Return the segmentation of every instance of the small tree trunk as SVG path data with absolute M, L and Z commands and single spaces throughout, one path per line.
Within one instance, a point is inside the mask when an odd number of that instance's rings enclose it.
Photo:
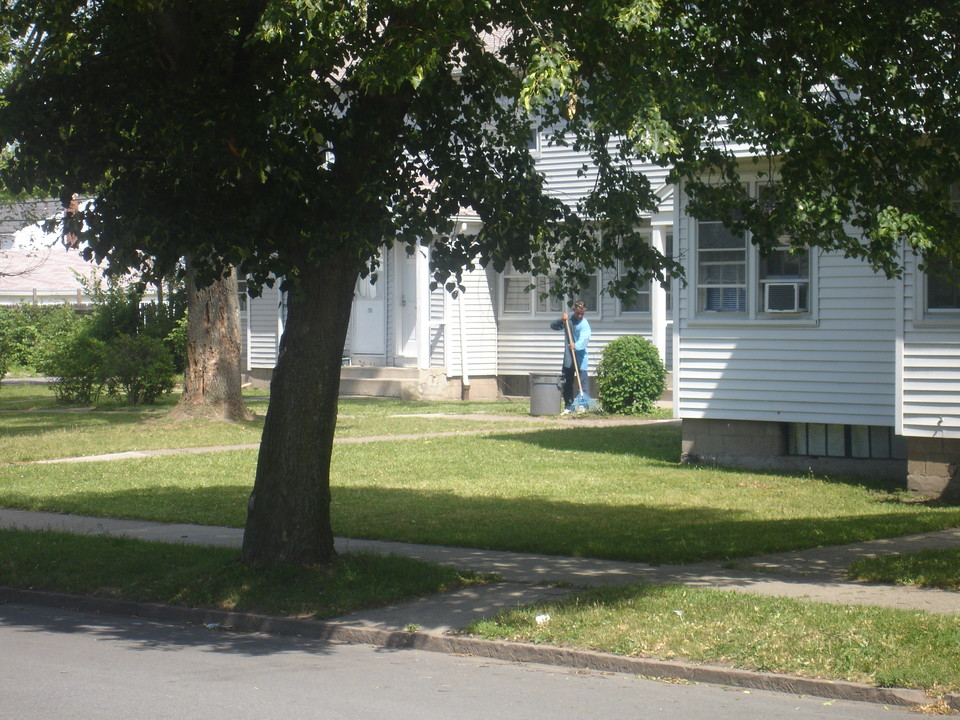
M 201 417 L 234 421 L 253 419 L 253 414 L 245 407 L 241 390 L 241 361 L 242 349 L 240 332 L 237 271 L 202 289 L 197 288 L 188 257 L 187 264 L 187 285 L 188 323 L 183 394 L 178 404 L 169 415 L 174 418 Z
M 322 268 L 309 267 L 305 262 L 299 269 L 300 288 L 289 295 L 287 319 L 272 380 L 270 401 L 261 442 L 255 484 L 249 503 L 243 543 L 243 561 L 254 566 L 287 563 L 309 565 L 330 563 L 335 556 L 330 510 L 330 466 L 337 415 L 341 362 L 359 267 L 354 253 L 346 252 L 326 259 Z

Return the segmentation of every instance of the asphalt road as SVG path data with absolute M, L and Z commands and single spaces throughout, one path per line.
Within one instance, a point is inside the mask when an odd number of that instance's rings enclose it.
M 151 621 L 74 612 L 36 606 L 0 604 L 0 717 L 28 720 L 129 720 L 174 718 L 195 720 L 354 719 L 380 718 L 428 720 L 490 718 L 622 718 L 712 720 L 801 718 L 862 719 L 917 717 L 906 709 L 696 684 L 670 684 L 628 676 L 404 650 L 385 650 L 359 645 L 332 645 L 308 639 L 241 633 L 201 626 L 175 626 Z

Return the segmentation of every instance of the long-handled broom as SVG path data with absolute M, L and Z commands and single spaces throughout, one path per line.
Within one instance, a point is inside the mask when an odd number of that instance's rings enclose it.
M 565 325 L 568 342 L 570 346 L 571 358 L 573 369 L 577 382 L 579 393 L 573 404 L 578 411 L 582 407 L 584 411 L 591 410 L 595 410 L 598 406 L 597 401 L 593 399 L 584 391 L 580 374 L 580 370 L 575 351 L 569 319 L 565 319 Z

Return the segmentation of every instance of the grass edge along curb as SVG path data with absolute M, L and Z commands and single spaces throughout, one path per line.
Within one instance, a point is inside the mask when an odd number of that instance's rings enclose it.
M 659 680 L 676 680 L 834 699 L 904 707 L 922 707 L 933 701 L 920 690 L 905 688 L 888 688 L 847 681 L 835 681 L 646 658 L 632 658 L 585 650 L 572 650 L 549 645 L 487 640 L 477 638 L 354 626 L 332 621 L 272 616 L 47 592 L 0 586 L 0 603 L 19 603 L 172 622 L 205 625 L 214 629 L 296 636 L 346 644 L 365 644 L 391 649 L 410 649 L 456 655 L 465 655 L 512 662 L 531 663 L 634 675 L 643 678 Z M 960 694 L 948 694 L 941 699 L 951 708 L 960 711 Z

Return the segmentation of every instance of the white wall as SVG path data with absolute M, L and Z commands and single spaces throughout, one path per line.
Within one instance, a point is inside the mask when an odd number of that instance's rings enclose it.
M 270 369 L 275 366 L 281 331 L 281 294 L 276 284 L 273 288 L 264 287 L 260 296 L 248 299 L 247 358 L 247 369 L 265 368 Z
M 674 235 L 680 251 L 687 260 L 688 286 L 676 292 L 677 314 L 674 390 L 675 413 L 682 418 L 702 418 L 877 425 L 894 426 L 896 406 L 896 315 L 898 284 L 872 272 L 866 264 L 833 254 L 822 254 L 811 263 L 811 312 L 808 317 L 752 320 L 740 317 L 696 317 L 694 221 L 681 214 Z M 748 292 L 754 290 L 748 276 Z
M 465 292 L 457 299 L 441 289 L 446 309 L 446 372 L 449 377 L 463 377 L 462 352 L 466 353 L 468 377 L 487 376 L 496 376 L 499 370 L 498 359 L 498 329 L 491 289 L 493 273 L 479 269 L 464 274 L 463 281 Z M 461 302 L 463 306 L 463 324 L 461 324 Z
M 906 436 L 937 438 L 960 438 L 960 316 L 940 317 L 924 316 L 924 281 L 916 266 L 916 259 L 911 256 L 906 258 L 906 270 L 903 283 L 903 331 L 899 371 L 902 397 L 899 409 L 897 432 Z

